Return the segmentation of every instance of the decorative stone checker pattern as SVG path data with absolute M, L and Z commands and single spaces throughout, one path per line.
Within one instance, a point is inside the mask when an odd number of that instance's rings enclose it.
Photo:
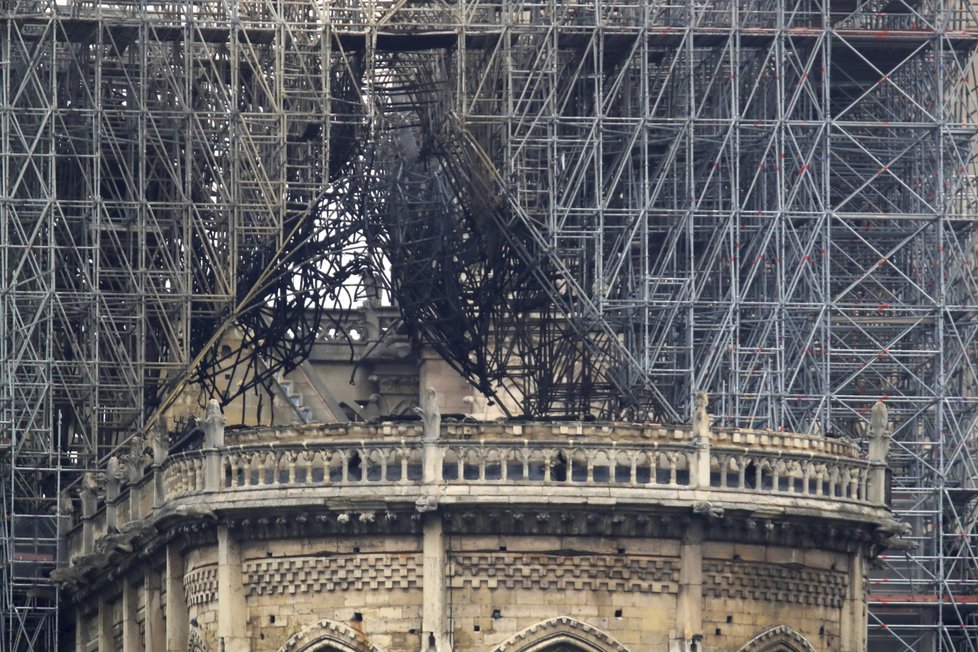
M 450 583 L 452 588 L 489 588 L 557 590 L 580 590 L 653 593 L 678 593 L 679 565 L 677 559 L 596 555 L 568 555 L 501 553 L 465 553 L 452 556 L 452 576 Z
M 289 594 L 309 592 L 410 589 L 420 588 L 422 582 L 421 571 L 421 555 L 413 553 L 397 555 L 387 554 L 361 554 L 338 557 L 298 557 L 262 559 L 246 561 L 243 565 L 245 591 L 249 595 L 260 595 Z
M 217 600 L 218 586 L 218 571 L 215 565 L 195 569 L 185 574 L 184 579 L 185 594 L 187 605 L 191 606 L 203 604 Z
M 714 560 L 703 560 L 704 591 L 704 597 L 729 598 L 841 608 L 847 592 L 848 580 L 844 573 L 834 571 L 790 568 L 772 565 Z

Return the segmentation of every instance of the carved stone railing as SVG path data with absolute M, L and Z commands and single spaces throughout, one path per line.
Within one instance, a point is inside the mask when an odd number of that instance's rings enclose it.
M 168 458 L 163 465 L 163 482 L 165 501 L 197 493 L 204 489 L 204 457 L 199 451 L 174 455 Z
M 447 483 L 487 482 L 492 483 L 595 485 L 641 486 L 645 485 L 690 486 L 694 452 L 691 447 L 675 444 L 653 445 L 612 445 L 595 442 L 568 443 L 560 442 L 527 442 L 522 443 L 501 441 L 453 442 L 444 444 L 442 462 L 442 480 Z
M 270 447 L 254 446 L 231 447 L 222 454 L 222 487 L 230 489 L 260 489 L 279 486 L 302 486 L 399 483 L 403 485 L 422 481 L 422 448 L 419 441 L 369 443 L 365 442 L 340 444 L 324 443 Z
M 869 489 L 871 464 L 865 461 L 838 457 L 772 453 L 764 451 L 713 449 L 710 458 L 710 487 L 715 489 L 752 492 L 762 494 L 790 494 L 842 499 L 871 504 Z
M 578 498 L 610 498 L 624 505 L 656 504 L 661 501 L 710 501 L 746 509 L 807 509 L 809 514 L 849 512 L 855 518 L 884 506 L 885 464 L 862 459 L 852 442 L 807 435 L 743 430 L 701 430 L 698 438 L 690 426 L 668 427 L 641 424 L 513 423 L 456 422 L 356 424 L 229 432 L 225 443 L 219 415 L 214 414 L 210 438 L 201 449 L 167 456 L 159 451 L 153 462 L 96 501 L 91 490 L 67 549 L 72 557 L 92 552 L 100 538 L 175 512 L 180 505 L 247 509 L 251 500 L 288 499 L 293 505 L 318 504 L 332 496 L 348 501 L 396 500 L 410 504 L 416 500 L 492 502 L 496 497 L 511 501 L 544 498 L 571 504 Z

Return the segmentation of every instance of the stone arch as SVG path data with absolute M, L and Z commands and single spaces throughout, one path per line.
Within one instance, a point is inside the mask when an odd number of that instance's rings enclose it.
M 741 648 L 739 652 L 815 652 L 814 648 L 802 634 L 784 625 L 780 625 L 769 629 L 757 635 Z
M 493 652 L 541 652 L 548 647 L 565 645 L 589 652 L 630 652 L 627 648 L 609 635 L 595 627 L 566 616 L 562 616 L 535 624 L 523 630 L 495 648 Z
M 283 646 L 279 648 L 279 652 L 309 652 L 331 648 L 340 652 L 382 652 L 379 648 L 369 641 L 364 634 L 360 633 L 341 623 L 325 619 L 306 626 L 289 638 Z

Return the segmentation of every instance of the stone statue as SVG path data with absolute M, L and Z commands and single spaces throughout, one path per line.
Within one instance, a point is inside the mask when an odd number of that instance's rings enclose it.
M 81 503 L 82 517 L 88 517 L 93 515 L 97 506 L 98 482 L 94 473 L 90 471 L 83 473 L 78 493 Z
M 146 444 L 144 439 L 140 435 L 135 435 L 130 440 L 129 452 L 123 456 L 122 460 L 125 465 L 125 471 L 126 479 L 131 483 L 137 483 L 143 476 L 147 460 L 145 454 Z
M 150 436 L 153 454 L 153 464 L 158 466 L 163 464 L 168 456 L 169 452 L 169 447 L 168 434 L 161 420 L 152 427 L 150 432 Z
M 423 425 L 424 437 L 429 440 L 438 438 L 440 430 L 441 415 L 438 394 L 433 388 L 429 387 L 421 396 L 421 406 L 414 409 L 414 411 L 421 416 Z
M 466 396 L 461 400 L 469 408 L 469 416 L 474 419 L 483 420 L 486 418 L 486 413 L 488 406 L 488 402 L 485 396 L 478 394 Z
M 890 448 L 890 431 L 887 408 L 883 402 L 878 401 L 873 405 L 868 429 L 869 443 L 869 449 L 868 460 L 885 463 Z
M 222 448 L 224 445 L 224 426 L 226 421 L 222 414 L 219 402 L 215 399 L 210 399 L 208 402 L 205 419 L 201 422 L 202 428 L 205 434 L 204 448 Z
M 127 472 L 117 456 L 111 456 L 107 463 L 105 475 L 106 498 L 109 500 L 116 498 L 119 494 L 122 483 L 127 477 Z
M 73 515 L 75 510 L 74 505 L 68 490 L 64 490 L 60 492 L 58 502 L 58 507 L 60 515 L 69 517 Z
M 708 440 L 711 419 L 707 412 L 708 400 L 708 393 L 704 390 L 700 390 L 696 392 L 694 399 L 694 410 L 692 422 L 692 432 L 694 439 L 699 439 Z

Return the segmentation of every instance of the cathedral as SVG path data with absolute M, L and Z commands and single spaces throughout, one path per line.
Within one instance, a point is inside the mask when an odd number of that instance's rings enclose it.
M 228 427 L 216 400 L 196 419 L 187 440 L 173 446 L 161 427 L 110 462 L 100 481 L 90 473 L 82 484 L 80 508 L 69 517 L 66 567 L 55 574 L 69 595 L 75 649 L 107 651 L 430 652 L 468 651 L 859 652 L 866 650 L 867 568 L 884 548 L 901 545 L 902 529 L 887 509 L 889 426 L 884 405 L 878 402 L 869 424 L 869 456 L 848 440 L 784 432 L 720 428 L 712 424 L 707 394 L 700 393 L 689 425 L 590 421 L 516 421 L 491 417 L 491 409 L 464 396 L 464 382 L 434 360 L 416 362 L 417 377 L 404 376 L 404 360 L 377 354 L 370 365 L 372 382 L 398 392 L 430 382 L 400 418 L 260 427 Z M 308 386 L 304 397 L 294 388 L 290 406 L 359 405 L 351 397 L 313 401 Z M 329 369 L 339 363 L 325 356 L 309 368 L 331 387 Z

